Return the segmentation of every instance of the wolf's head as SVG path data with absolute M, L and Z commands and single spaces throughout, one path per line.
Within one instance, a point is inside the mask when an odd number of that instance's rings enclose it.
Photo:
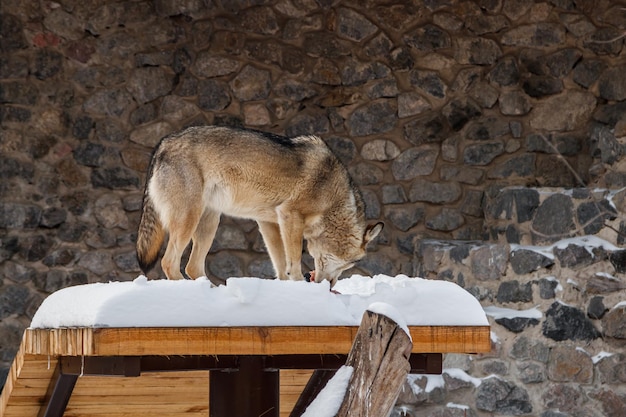
M 369 225 L 357 233 L 343 234 L 341 228 L 335 229 L 327 228 L 319 235 L 314 238 L 311 238 L 307 241 L 309 254 L 314 258 L 315 268 L 315 281 L 319 283 L 326 279 L 331 282 L 331 288 L 335 284 L 342 272 L 350 268 L 365 256 L 367 244 L 373 240 L 380 232 L 383 228 L 384 224 L 379 222 L 373 225 Z

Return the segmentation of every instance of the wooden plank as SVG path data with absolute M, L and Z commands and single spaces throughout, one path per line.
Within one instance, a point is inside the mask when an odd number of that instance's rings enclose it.
M 201 328 L 128 328 L 72 329 L 27 329 L 25 335 L 25 353 L 45 355 L 85 356 L 150 355 L 270 355 L 293 354 L 348 354 L 358 328 L 353 326 L 333 326 L 329 327 L 235 327 Z M 473 353 L 490 352 L 490 326 L 414 326 L 409 328 L 414 343 L 413 352 L 420 353 Z

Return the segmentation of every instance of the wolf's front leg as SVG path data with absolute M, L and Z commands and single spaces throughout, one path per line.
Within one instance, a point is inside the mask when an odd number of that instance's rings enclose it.
M 282 239 L 279 226 L 277 223 L 258 221 L 259 228 L 274 268 L 276 276 L 280 279 L 285 280 L 289 279 L 286 268 L 286 261 L 285 250 Z
M 302 246 L 304 227 L 304 220 L 298 211 L 291 210 L 287 207 L 282 207 L 278 209 L 278 219 L 280 231 L 285 252 L 285 270 L 289 279 L 299 281 L 304 280 L 301 267 Z

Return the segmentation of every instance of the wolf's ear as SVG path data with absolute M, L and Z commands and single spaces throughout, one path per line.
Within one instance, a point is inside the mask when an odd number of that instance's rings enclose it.
M 379 233 L 383 230 L 384 224 L 385 223 L 379 222 L 373 225 L 368 225 L 366 228 L 364 236 L 364 243 L 365 245 L 371 241 L 378 236 Z

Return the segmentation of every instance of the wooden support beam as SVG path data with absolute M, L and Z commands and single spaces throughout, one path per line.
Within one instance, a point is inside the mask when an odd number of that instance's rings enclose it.
M 335 371 L 325 370 L 315 370 L 313 373 L 307 384 L 303 390 L 290 414 L 290 417 L 300 417 L 311 403 L 323 389 L 331 378 L 335 375 Z
M 366 310 L 347 360 L 346 365 L 354 368 L 347 391 L 336 417 L 347 417 L 388 416 L 397 398 L 403 383 L 410 370 L 409 358 L 412 350 L 412 343 L 408 335 L 396 322 L 384 315 Z
M 215 371 L 210 371 L 209 416 L 214 417 L 279 417 L 279 369 L 267 370 L 264 366 L 263 358 L 259 356 L 240 356 L 237 370 Z
M 62 417 L 64 413 L 78 379 L 78 375 L 71 375 L 63 374 L 59 372 L 53 381 L 55 381 L 53 390 L 48 402 L 45 407 L 42 407 L 43 415 L 40 411 L 40 416 L 45 417 Z

